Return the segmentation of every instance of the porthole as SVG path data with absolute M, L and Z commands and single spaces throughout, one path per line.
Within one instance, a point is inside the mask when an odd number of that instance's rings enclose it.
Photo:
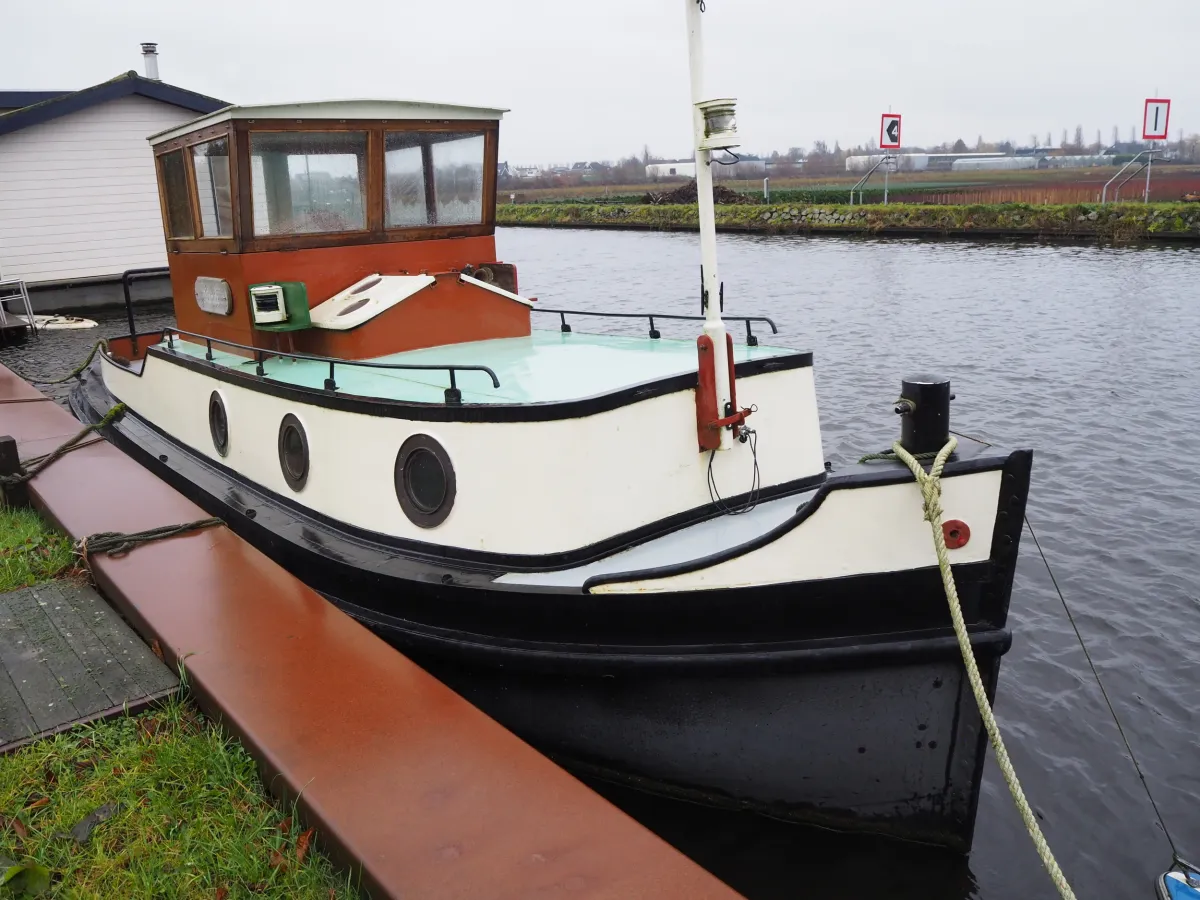
M 453 466 L 444 448 L 432 437 L 422 434 L 412 436 L 405 441 L 398 452 L 394 469 L 394 486 L 399 503 L 410 520 L 420 527 L 431 528 L 441 524 L 449 514 L 453 506 L 456 493 L 456 480 Z
M 223 457 L 228 454 L 229 446 L 229 432 L 227 415 L 222 398 L 217 391 L 213 391 L 209 398 L 208 417 L 211 437 L 215 448 L 219 455 Z
M 297 417 L 288 413 L 281 422 L 278 437 L 278 455 L 283 476 L 290 487 L 295 491 L 304 489 L 309 471 L 309 449 L 306 434 L 303 426 Z

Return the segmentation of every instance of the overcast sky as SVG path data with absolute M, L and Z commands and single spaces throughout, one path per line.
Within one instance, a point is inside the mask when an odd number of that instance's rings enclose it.
M 501 158 L 518 164 L 626 157 L 647 145 L 658 155 L 688 155 L 690 120 L 684 0 L 280 0 L 208 0 L 200 4 L 141 0 L 0 0 L 4 55 L 1 89 L 76 89 L 132 69 L 142 70 L 139 42 L 158 41 L 163 80 L 236 103 L 370 97 L 436 100 L 510 108 L 501 132 Z M 1027 141 L 1083 126 L 1085 141 L 1110 141 L 1114 124 L 1125 141 L 1133 124 L 1140 130 L 1143 99 L 1153 96 L 1172 98 L 1171 139 L 1200 131 L 1200 0 L 1003 0 L 706 0 L 707 95 L 739 98 L 739 128 L 746 150 L 761 152 L 824 141 L 851 145 L 878 138 L 879 114 L 890 109 L 903 115 L 905 145 L 933 144 L 954 138 Z

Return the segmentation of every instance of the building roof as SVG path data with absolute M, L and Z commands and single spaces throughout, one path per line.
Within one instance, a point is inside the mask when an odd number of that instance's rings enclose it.
M 248 106 L 229 106 L 187 123 L 151 136 L 149 140 L 155 145 L 205 127 L 232 119 L 319 119 L 399 120 L 499 120 L 509 110 L 405 100 L 354 99 L 272 104 Z
M 65 93 L 51 92 L 0 92 L 0 98 L 35 98 L 32 103 L 0 115 L 0 136 L 34 125 L 39 124 L 113 100 L 128 96 L 137 95 L 174 105 L 198 113 L 209 113 L 227 106 L 226 102 L 154 80 L 144 78 L 131 70 L 109 81 L 78 91 Z
M 0 90 L 0 108 L 9 110 L 22 108 L 46 101 L 58 98 L 72 92 L 66 91 L 6 91 Z

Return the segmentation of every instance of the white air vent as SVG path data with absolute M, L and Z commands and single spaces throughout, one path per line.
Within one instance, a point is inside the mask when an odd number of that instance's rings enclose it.
M 255 324 L 266 324 L 286 322 L 288 317 L 285 304 L 283 287 L 276 285 L 260 285 L 250 289 L 253 317 Z

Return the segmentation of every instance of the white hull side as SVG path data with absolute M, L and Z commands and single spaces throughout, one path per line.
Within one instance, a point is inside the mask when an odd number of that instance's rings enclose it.
M 150 355 L 140 377 L 104 358 L 102 368 L 106 388 L 134 412 L 198 453 L 231 468 L 241 476 L 332 519 L 376 533 L 477 551 L 537 555 L 578 549 L 711 502 L 707 485 L 708 454 L 697 452 L 694 390 L 684 390 L 582 418 L 540 422 L 461 423 L 412 421 L 312 406 L 220 380 Z M 804 367 L 738 379 L 739 404 L 759 407 L 749 423 L 759 431 L 758 458 L 764 487 L 819 475 L 824 468 L 812 368 Z M 457 498 L 451 514 L 435 529 L 422 529 L 408 520 L 394 496 L 393 471 L 398 448 L 412 434 L 429 434 L 442 444 L 453 462 L 457 481 Z M 310 451 L 309 475 L 304 490 L 294 493 L 284 480 L 276 454 L 279 423 L 290 412 L 304 424 Z M 731 451 L 718 453 L 712 468 L 723 497 L 745 492 L 751 486 L 752 460 L 749 445 L 736 443 Z M 206 418 L 210 394 L 215 390 L 222 396 L 229 424 L 229 453 L 220 458 L 213 445 Z
M 921 493 L 915 482 L 832 491 L 810 518 L 772 542 L 731 560 L 683 574 L 593 586 L 590 593 L 650 593 L 699 591 L 819 580 L 874 573 L 902 571 L 938 565 L 929 525 L 924 519 Z M 944 478 L 943 485 L 943 521 L 957 519 L 966 523 L 972 533 L 966 546 L 948 552 L 953 565 L 989 560 L 999 500 L 1002 472 L 995 470 Z

